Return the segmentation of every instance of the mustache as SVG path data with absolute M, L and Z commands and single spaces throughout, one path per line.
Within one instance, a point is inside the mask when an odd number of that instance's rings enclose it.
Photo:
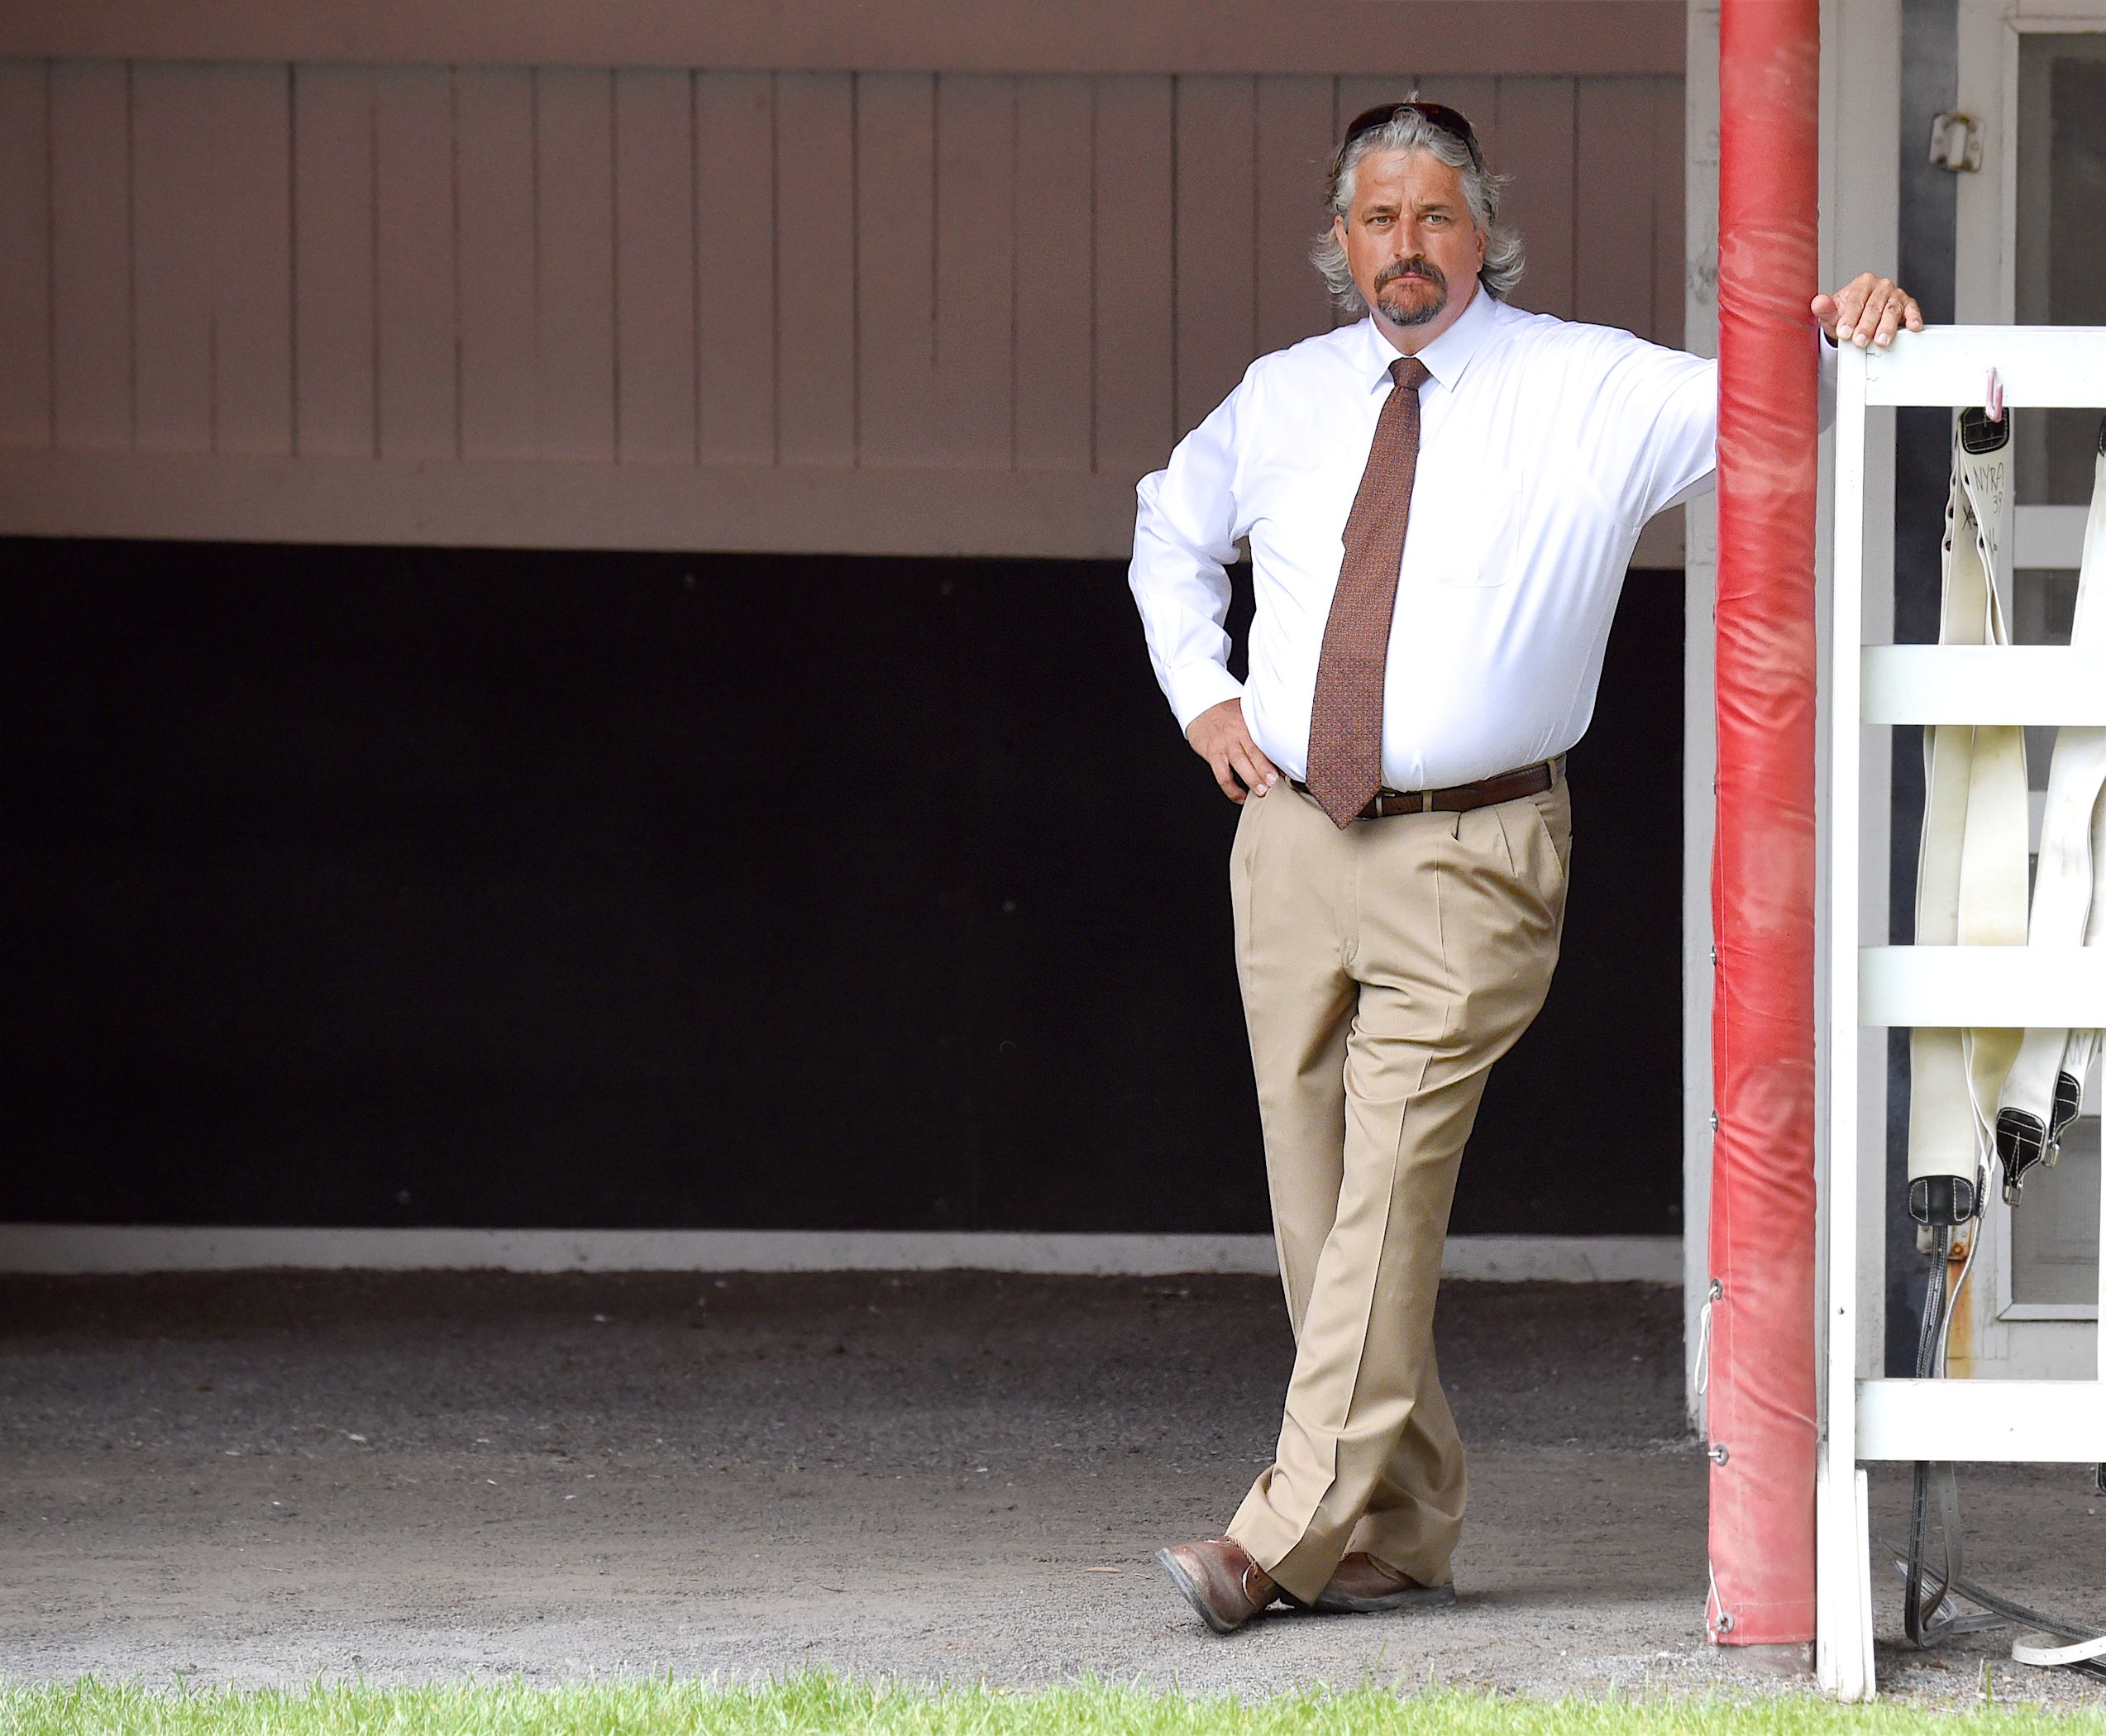
M 1382 270 L 1374 282 L 1377 289 L 1407 274 L 1415 274 L 1425 278 L 1438 289 L 1446 289 L 1446 279 L 1440 269 L 1422 256 L 1416 256 L 1395 263 Z

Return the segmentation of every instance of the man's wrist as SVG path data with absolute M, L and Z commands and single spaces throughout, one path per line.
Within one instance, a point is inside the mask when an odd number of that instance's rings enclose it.
M 1184 665 L 1170 671 L 1166 682 L 1168 695 L 1181 730 L 1188 732 L 1193 723 L 1205 713 L 1230 700 L 1242 699 L 1244 686 L 1222 665 L 1210 661 Z

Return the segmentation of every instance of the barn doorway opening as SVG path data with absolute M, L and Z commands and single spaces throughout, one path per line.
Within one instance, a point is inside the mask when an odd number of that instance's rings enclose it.
M 1235 813 L 1181 743 L 1152 680 L 1119 563 L 634 554 L 20 540 L 0 599 L 0 703 L 7 707 L 8 1095 L 20 1161 L 0 1177 L 0 1221 L 89 1223 L 1263 1233 L 1269 1222 L 1232 961 L 1225 863 Z M 1591 733 L 1574 756 L 1575 881 L 1560 974 L 1540 1022 L 1494 1077 L 1465 1166 L 1452 1228 L 1459 1233 L 1664 1234 L 1679 1231 L 1680 586 L 1679 574 L 1638 572 L 1628 583 Z

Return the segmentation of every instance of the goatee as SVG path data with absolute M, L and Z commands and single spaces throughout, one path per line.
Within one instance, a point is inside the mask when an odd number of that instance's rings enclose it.
M 1414 258 L 1388 268 L 1376 279 L 1377 306 L 1383 316 L 1395 326 L 1407 327 L 1427 323 L 1444 312 L 1448 297 L 1445 275 L 1429 260 Z M 1411 303 L 1383 293 L 1385 286 L 1409 275 L 1420 279 L 1432 293 Z

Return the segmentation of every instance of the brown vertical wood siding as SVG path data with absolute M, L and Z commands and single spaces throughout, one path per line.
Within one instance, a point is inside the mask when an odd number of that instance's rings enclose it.
M 1483 76 L 740 71 L 0 60 L 0 530 L 332 537 L 370 520 L 375 540 L 485 541 L 496 503 L 453 513 L 443 489 L 450 463 L 469 489 L 509 489 L 523 541 L 694 541 L 718 520 L 682 514 L 680 475 L 736 472 L 790 518 L 771 542 L 733 512 L 724 545 L 957 550 L 961 535 L 929 522 L 976 488 L 1020 553 L 1116 552 L 1130 523 L 1128 488 L 1231 387 L 1254 355 L 1326 327 L 1333 316 L 1304 251 L 1320 224 L 1320 169 L 1344 117 L 1419 85 L 1476 118 L 1531 252 L 1517 303 L 1679 342 L 1682 327 L 1682 79 L 1670 74 Z M 610 467 L 662 473 L 666 511 L 614 523 L 592 505 L 590 479 Z M 346 460 L 290 504 L 276 460 Z M 860 471 L 913 473 L 915 484 L 842 493 L 826 477 Z M 416 465 L 417 512 L 388 507 L 394 464 Z M 1040 500 L 1036 528 L 1000 503 Z

